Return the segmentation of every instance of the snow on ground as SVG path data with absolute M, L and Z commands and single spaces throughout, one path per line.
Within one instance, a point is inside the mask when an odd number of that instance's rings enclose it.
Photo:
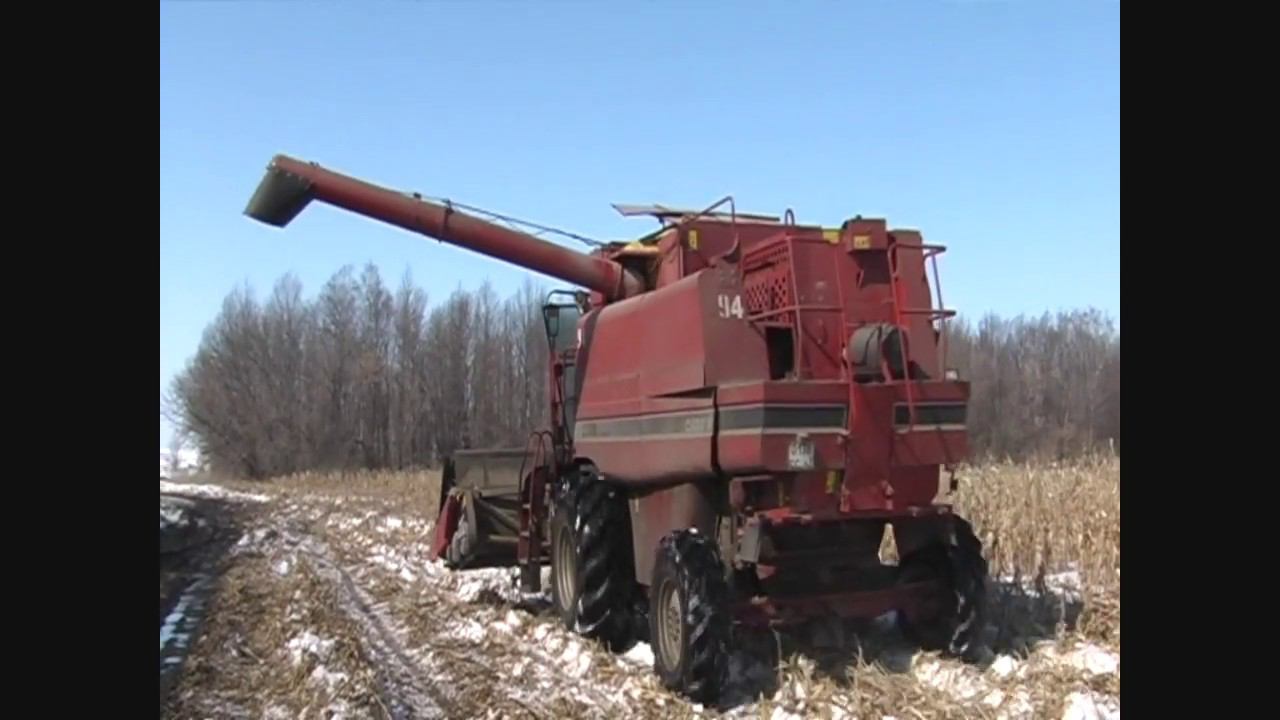
M 1119 669 L 1120 660 L 1118 655 L 1096 645 L 1086 643 L 1075 647 L 1064 655 L 1059 656 L 1052 649 L 1048 650 L 1050 657 L 1083 671 L 1090 675 L 1108 675 L 1116 673 Z
M 238 492 L 218 485 L 194 483 L 178 483 L 160 480 L 160 494 L 195 496 L 236 501 L 259 502 L 265 502 L 271 498 L 267 495 Z
M 307 657 L 313 657 L 322 662 L 327 660 L 332 651 L 334 640 L 326 640 L 319 637 L 310 630 L 306 630 L 301 634 L 295 636 L 288 641 L 287 646 L 290 652 L 294 665 L 298 665 Z
M 621 658 L 627 662 L 646 668 L 652 668 L 655 660 L 651 646 L 647 643 L 642 642 L 638 642 L 630 649 L 622 654 Z
M 953 663 L 945 663 L 939 660 L 930 659 L 918 663 L 913 670 L 914 677 L 922 683 L 944 692 L 959 700 L 968 701 L 975 699 L 985 688 L 980 676 L 977 672 L 966 666 Z
M 1067 700 L 1067 705 L 1063 715 L 1063 720 L 1120 720 L 1120 711 L 1118 702 L 1095 693 L 1077 692 L 1072 693 Z
M 876 671 L 855 667 L 856 688 L 843 681 L 826 679 L 807 656 L 774 668 L 758 648 L 740 648 L 730 660 L 732 708 L 718 710 L 694 705 L 662 689 L 652 671 L 653 648 L 640 642 L 617 656 L 562 628 L 546 594 L 530 597 L 518 591 L 515 568 L 451 571 L 429 557 L 431 522 L 371 499 L 345 498 L 344 502 L 301 496 L 277 499 L 240 540 L 233 553 L 262 560 L 271 582 L 287 582 L 304 569 L 331 588 L 322 598 L 296 594 L 282 622 L 283 650 L 296 666 L 310 667 L 305 684 L 327 690 L 334 703 L 351 677 L 351 668 L 333 668 L 335 640 L 310 624 L 316 613 L 340 613 L 359 635 L 354 640 L 380 677 L 380 702 L 413 715 L 499 717 L 529 714 L 562 717 L 812 717 L 879 717 L 891 709 L 875 705 L 875 694 L 885 687 L 886 697 L 940 698 L 953 708 L 982 707 L 991 717 L 1008 718 L 1044 717 L 1047 702 L 1066 720 L 1119 720 L 1119 654 L 1091 643 L 1039 643 L 1026 655 L 1001 654 L 984 665 L 970 665 L 889 645 L 869 659 Z M 201 486 L 171 484 L 174 492 L 264 502 L 271 498 Z M 1071 592 L 1080 585 L 1076 573 L 1046 577 L 1044 585 L 1055 592 Z M 873 636 L 894 636 L 892 617 L 872 624 Z M 287 699 L 271 698 L 259 716 L 277 715 Z M 1075 677 L 1059 691 L 1047 678 Z M 1114 676 L 1115 696 L 1097 692 Z M 329 705 L 335 716 L 351 716 L 351 709 Z
M 1009 676 L 1015 672 L 1018 666 L 1018 661 L 1009 655 L 1001 655 L 992 663 L 991 670 L 997 677 L 1004 678 Z
M 161 496 L 159 507 L 159 527 L 160 531 L 183 528 L 191 523 L 191 517 L 192 503 L 186 499 L 169 496 Z
M 180 599 L 161 624 L 159 634 L 159 648 L 162 652 L 170 642 L 176 640 L 185 640 L 186 638 L 177 630 L 184 621 L 188 609 L 194 598 L 194 593 L 190 589 L 179 598 Z

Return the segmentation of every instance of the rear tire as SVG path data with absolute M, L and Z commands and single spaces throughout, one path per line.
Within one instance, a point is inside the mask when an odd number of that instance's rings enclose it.
M 903 561 L 899 575 L 899 582 L 903 583 L 937 579 L 942 585 L 941 606 L 937 612 L 927 617 L 911 617 L 909 613 L 898 612 L 898 622 L 903 634 L 926 650 L 937 651 L 956 657 L 971 656 L 980 645 L 985 627 L 986 593 L 988 566 L 981 552 L 981 544 L 969 523 L 961 518 L 954 517 L 955 544 L 932 545 L 914 553 Z
M 554 601 L 565 627 L 586 637 L 602 640 L 611 650 L 618 650 L 629 642 L 632 634 L 630 605 L 634 588 L 634 564 L 631 551 L 630 517 L 623 493 L 612 485 L 596 480 L 591 469 L 585 467 L 579 482 L 571 484 L 559 500 L 551 523 L 552 591 Z
M 667 689 L 684 694 L 695 701 L 709 704 L 717 702 L 726 683 L 731 632 L 728 584 L 717 546 L 710 539 L 688 530 L 668 534 L 660 543 L 650 591 L 650 641 L 653 648 L 655 672 Z

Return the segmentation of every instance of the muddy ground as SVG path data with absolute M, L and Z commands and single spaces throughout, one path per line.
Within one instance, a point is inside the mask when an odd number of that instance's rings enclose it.
M 172 492 L 162 492 L 160 499 L 159 556 L 160 695 L 162 704 L 173 683 L 180 675 L 191 641 L 200 629 L 204 608 L 214 587 L 214 581 L 224 569 L 228 551 L 241 535 L 246 509 L 239 503 L 223 498 L 188 495 L 178 489 Z
M 734 680 L 724 708 L 705 708 L 663 691 L 652 674 L 650 648 L 642 643 L 617 656 L 562 629 L 541 596 L 521 596 L 505 569 L 453 573 L 427 559 L 431 527 L 429 512 L 386 493 L 346 495 L 294 486 L 229 490 L 215 486 L 188 486 L 195 510 L 209 521 L 208 535 L 161 563 L 162 629 L 183 589 L 204 578 L 204 599 L 188 603 L 203 621 L 188 624 L 192 640 L 161 704 L 163 718 L 681 718 L 685 717 L 954 718 L 1119 718 L 1119 645 L 1107 647 L 1074 635 L 1066 624 L 1072 607 L 1069 572 L 1046 595 L 1000 585 L 999 591 L 1059 617 L 1028 625 L 1024 614 L 1015 634 L 995 625 L 988 629 L 996 649 L 978 665 L 965 664 L 917 652 L 885 621 L 844 628 L 842 648 L 817 648 L 800 635 L 743 635 L 731 665 Z

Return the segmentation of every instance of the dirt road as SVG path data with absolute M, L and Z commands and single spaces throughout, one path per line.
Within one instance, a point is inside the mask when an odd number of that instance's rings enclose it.
M 162 710 L 169 718 L 505 718 L 856 717 L 1119 717 L 1119 652 L 1069 639 L 1038 644 L 1027 655 L 995 654 L 979 667 L 918 654 L 886 623 L 871 624 L 844 638 L 846 648 L 820 651 L 789 635 L 743 636 L 731 666 L 733 685 L 726 708 L 697 707 L 659 688 L 651 670 L 652 656 L 646 644 L 616 656 L 562 629 L 541 597 L 521 596 L 509 571 L 485 570 L 452 573 L 427 558 L 432 523 L 393 498 L 350 496 L 275 488 L 241 494 L 207 486 L 195 492 L 235 541 L 206 545 L 219 559 L 209 561 L 205 617 Z

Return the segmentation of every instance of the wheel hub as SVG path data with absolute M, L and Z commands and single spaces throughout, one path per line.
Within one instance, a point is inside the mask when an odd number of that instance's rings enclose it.
M 568 532 L 562 532 L 558 534 L 556 545 L 555 570 L 555 580 L 557 588 L 557 594 L 563 609 L 567 610 L 572 602 L 576 584 L 576 554 L 573 541 Z
M 666 582 L 661 589 L 657 611 L 660 615 L 661 631 L 659 641 L 659 648 L 668 667 L 674 668 L 679 665 L 682 650 L 683 632 L 683 625 L 681 617 L 681 604 L 679 595 L 674 582 Z

